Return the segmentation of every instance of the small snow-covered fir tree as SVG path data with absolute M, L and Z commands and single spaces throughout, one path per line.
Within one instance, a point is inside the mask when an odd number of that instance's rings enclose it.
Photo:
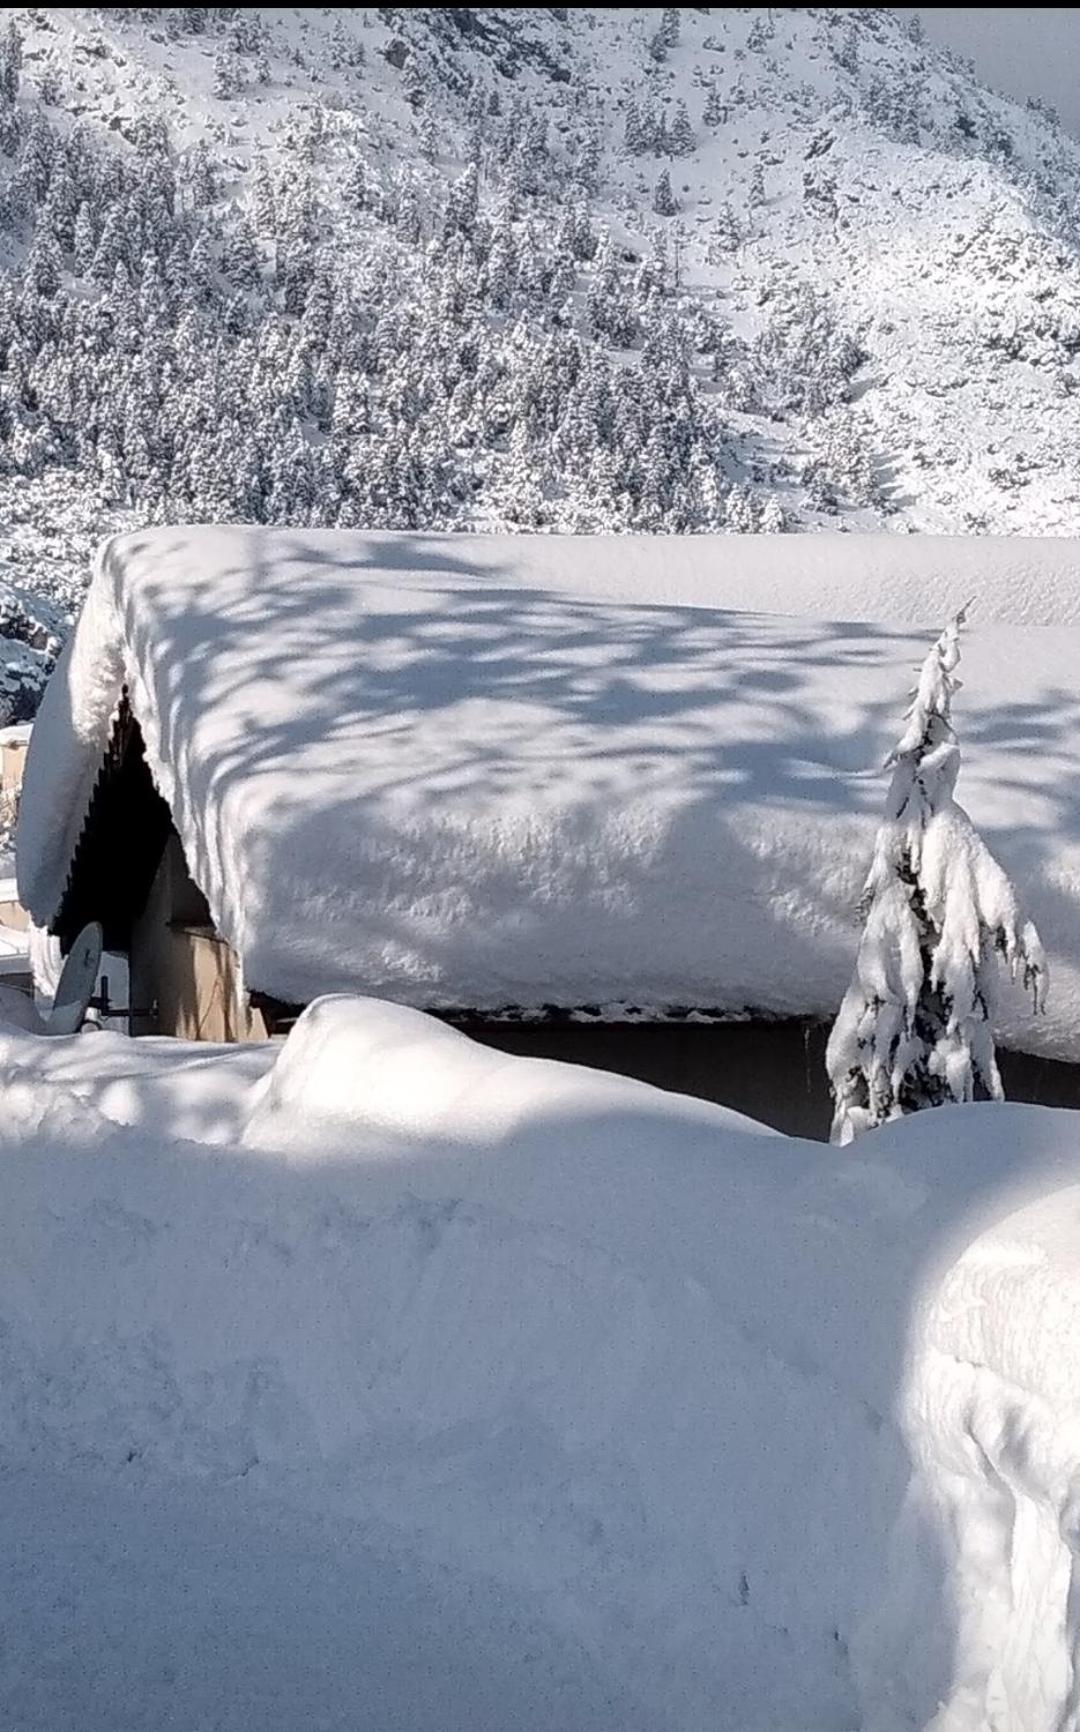
M 222 46 L 216 54 L 214 64 L 214 80 L 213 93 L 216 98 L 227 100 L 235 96 L 241 87 L 242 81 L 235 55 Z
M 786 527 L 786 521 L 783 508 L 776 495 L 770 495 L 767 499 L 762 510 L 758 526 L 761 533 L 770 534 L 783 533 Z
M 63 266 L 60 250 L 55 238 L 42 224 L 36 232 L 25 262 L 25 279 L 36 294 L 47 299 L 55 296 L 60 285 Z
M 665 168 L 659 177 L 653 195 L 652 208 L 659 216 L 670 217 L 678 214 L 680 207 L 672 189 L 669 171 Z
M 681 21 L 679 8 L 667 8 L 663 10 L 659 34 L 666 49 L 671 49 L 678 45 L 680 38 Z
M 22 45 L 22 36 L 14 19 L 9 19 L 6 31 L 0 39 L 0 91 L 13 103 L 19 93 L 20 74 L 23 62 Z
M 1015 889 L 953 796 L 961 757 L 950 719 L 964 612 L 951 621 L 924 660 L 903 736 L 888 760 L 893 775 L 863 897 L 865 924 L 854 973 L 829 1039 L 826 1062 L 834 1099 L 833 1141 L 844 1145 L 864 1130 L 922 1108 L 957 1102 L 1003 1098 L 991 1026 L 996 972 L 1000 962 L 1032 992 L 1036 1010 L 1043 1006 L 1047 983 L 1046 959 L 1035 926 L 1021 917 Z
M 88 275 L 92 267 L 96 246 L 91 213 L 88 203 L 84 200 L 79 204 L 75 219 L 73 247 L 75 271 L 77 275 L 84 277 Z
M 683 157 L 692 155 L 695 149 L 696 140 L 685 101 L 679 101 L 676 106 L 673 121 L 668 133 L 668 147 L 672 156 Z
M 627 151 L 633 158 L 645 155 L 649 147 L 649 141 L 637 103 L 631 99 L 627 104 L 624 125 L 624 144 Z
M 702 118 L 704 126 L 714 129 L 725 122 L 727 117 L 727 108 L 716 85 L 711 83 L 708 87 Z

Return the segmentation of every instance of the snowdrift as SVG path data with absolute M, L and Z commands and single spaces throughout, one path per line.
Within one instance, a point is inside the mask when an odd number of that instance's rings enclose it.
M 412 1010 L 342 999 L 313 1005 L 282 1049 L 260 1048 L 242 1077 L 227 1055 L 173 1047 L 173 1105 L 197 1106 L 217 1065 L 235 1130 L 217 1144 L 168 1137 L 161 1082 L 171 1063 L 163 1041 L 96 1103 L 88 1097 L 89 1054 L 107 1079 L 121 1045 L 91 1034 L 60 1043 L 5 1029 L 0 1044 L 0 1355 L 3 1371 L 0 1441 L 9 1468 L 93 1476 L 106 1498 L 232 1500 L 243 1533 L 261 1511 L 284 1510 L 309 1549 L 322 1530 L 397 1534 L 424 1583 L 469 1582 L 466 1604 L 500 1606 L 509 1645 L 546 1631 L 536 1653 L 586 1652 L 603 1686 L 558 1723 L 764 1732 L 768 1729 L 1058 1727 L 1071 1699 L 1079 1641 L 1071 1553 L 1080 1480 L 1077 1345 L 1080 1335 L 1080 1127 L 1074 1114 L 1001 1106 L 940 1110 L 865 1139 L 856 1158 L 766 1133 L 729 1113 L 618 1079 L 485 1052 Z M 465 1698 L 449 1697 L 445 1726 L 469 1724 Z
M 125 536 L 105 545 L 76 634 L 50 686 L 31 744 L 17 846 L 20 894 L 40 926 L 55 916 L 116 702 L 126 684 L 146 739 L 149 760 L 219 928 L 241 956 L 247 986 L 301 1004 L 323 992 L 364 988 L 419 1007 L 671 1009 L 827 1016 L 837 1007 L 855 954 L 857 902 L 883 792 L 875 771 L 891 744 L 927 634 L 958 603 L 977 596 L 957 719 L 966 754 L 960 796 L 1021 891 L 1049 949 L 1055 983 L 1048 1017 L 1034 1019 L 1022 994 L 1005 999 L 998 1025 L 1003 1043 L 1056 1057 L 1080 1057 L 1080 829 L 1070 796 L 1080 769 L 1080 643 L 1072 544 L 966 542 L 903 538 L 488 538 L 183 528 Z

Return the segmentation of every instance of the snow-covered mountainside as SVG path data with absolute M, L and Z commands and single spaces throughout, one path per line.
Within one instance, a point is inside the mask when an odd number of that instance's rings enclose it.
M 980 88 L 970 71 L 882 9 L 188 9 L 9 9 L 0 56 L 0 718 L 30 710 L 88 568 L 87 545 L 113 527 L 159 517 L 369 525 L 592 530 L 822 527 L 1070 532 L 1079 525 L 1080 387 L 1080 149 L 1043 110 L 1020 108 Z

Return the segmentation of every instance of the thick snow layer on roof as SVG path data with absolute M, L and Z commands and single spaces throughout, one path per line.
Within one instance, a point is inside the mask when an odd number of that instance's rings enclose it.
M 957 721 L 966 756 L 959 794 L 1026 898 L 1055 968 L 1049 1015 L 1034 1022 L 1022 997 L 1006 996 L 999 1023 L 1006 1043 L 1080 1057 L 1080 833 L 1074 799 L 1080 761 L 1080 599 L 1073 544 L 896 537 L 648 538 L 456 537 L 177 527 L 121 537 L 105 545 L 77 631 L 52 681 L 32 737 L 17 844 L 20 894 L 39 925 L 55 916 L 114 706 L 127 683 L 152 766 L 219 927 L 240 952 L 248 985 L 293 1002 L 357 986 L 421 1006 L 641 1005 L 827 1014 L 837 1007 L 855 954 L 857 902 L 884 788 L 873 773 L 896 736 L 914 668 L 946 613 L 975 595 Z
M 91 1034 L 55 1042 L 0 1028 L 0 1290 L 5 1398 L 0 1467 L 29 1497 L 25 1529 L 9 1498 L 0 1529 L 19 1586 L 3 1614 L 0 1720 L 146 1732 L 162 1723 L 162 1667 L 171 1679 L 167 1717 L 194 1726 L 212 1712 L 239 1729 L 294 1724 L 299 1628 L 318 1645 L 303 1670 L 307 1722 L 346 1727 L 370 1677 L 372 1641 L 386 1660 L 387 1725 L 750 1732 L 1006 1725 L 1034 1732 L 1067 1722 L 1080 1643 L 1069 1547 L 1080 1490 L 1080 1125 L 1076 1114 L 994 1105 L 930 1111 L 862 1139 L 857 1158 L 765 1133 L 725 1112 L 619 1079 L 492 1053 L 410 1009 L 348 999 L 313 1005 L 283 1047 L 252 1048 L 243 1077 L 235 1056 L 159 1041 L 125 1056 L 123 1041 Z M 372 1625 L 372 1549 L 384 1553 L 388 1623 Z M 442 1708 L 407 1703 L 422 1671 Z M 52 1545 L 58 1510 L 74 1512 L 74 1537 Z M 211 1529 L 239 1535 L 231 1563 Z M 496 1693 L 481 1710 L 477 1677 Z

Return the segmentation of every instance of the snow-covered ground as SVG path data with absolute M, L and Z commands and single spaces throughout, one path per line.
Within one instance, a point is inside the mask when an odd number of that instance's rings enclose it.
M 962 543 L 925 538 L 748 538 L 440 537 L 190 526 L 117 537 L 103 547 L 84 613 L 37 718 L 28 758 L 18 837 L 20 895 L 40 927 L 55 918 L 122 687 L 128 687 L 152 769 L 219 930 L 240 955 L 248 988 L 301 1004 L 324 991 L 366 989 L 427 1008 L 671 1009 L 829 1016 L 837 1009 L 855 956 L 858 903 L 885 790 L 877 772 L 901 731 L 913 672 L 946 616 L 977 592 L 955 720 L 966 755 L 959 797 L 1017 885 L 1049 951 L 1055 984 L 1044 1016 L 1021 990 L 1002 991 L 996 1026 L 1004 1045 L 1059 1058 L 1080 1058 L 1080 831 L 1069 791 L 1080 776 L 1080 631 L 1073 543 Z M 758 588 L 783 612 L 746 611 Z
M 89 1034 L 51 1042 L 6 1027 L 0 1039 L 0 1457 L 3 1469 L 0 1719 L 27 1728 L 343 1726 L 637 1728 L 739 1732 L 1010 1728 L 1041 1732 L 1067 1725 L 1080 1642 L 1070 1559 L 1080 1468 L 1076 1399 L 1080 1161 L 1076 1115 L 1000 1105 L 941 1110 L 863 1138 L 856 1158 L 768 1133 L 732 1114 L 615 1078 L 489 1052 L 417 1012 L 359 999 L 316 1004 L 285 1043 L 233 1054 Z

